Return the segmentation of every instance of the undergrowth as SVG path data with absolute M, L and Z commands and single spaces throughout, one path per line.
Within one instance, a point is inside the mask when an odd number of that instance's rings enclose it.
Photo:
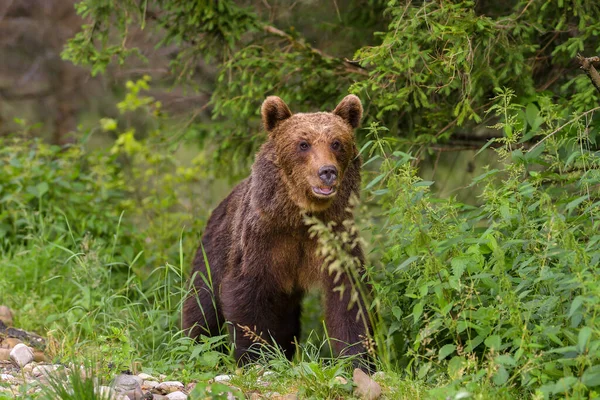
M 481 175 L 472 182 L 483 189 L 477 205 L 464 205 L 452 198 L 440 199 L 430 192 L 431 182 L 420 180 L 413 156 L 398 150 L 377 124 L 370 125 L 362 151 L 368 174 L 362 196 L 372 206 L 362 214 L 357 226 L 369 231 L 367 274 L 356 278 L 372 284 L 371 303 L 368 316 L 376 327 L 377 369 L 385 373 L 376 377 L 388 398 L 593 398 L 599 396 L 600 364 L 598 264 L 600 260 L 600 162 L 591 114 L 565 115 L 548 98 L 540 97 L 534 110 L 515 104 L 511 90 L 500 90 L 490 111 L 505 135 L 496 151 L 504 166 Z M 49 339 L 47 353 L 54 361 L 100 359 L 100 374 L 108 379 L 121 370 L 158 372 L 183 381 L 200 380 L 195 393 L 200 398 L 221 389 L 205 382 L 221 372 L 235 375 L 232 382 L 246 393 L 264 390 L 259 380 L 270 380 L 273 390 L 309 398 L 346 398 L 352 396 L 350 360 L 328 358 L 327 337 L 307 335 L 292 363 L 275 351 L 265 355 L 259 366 L 237 371 L 225 335 L 194 343 L 180 332 L 179 321 L 189 263 L 212 201 L 198 195 L 212 178 L 200 154 L 189 166 L 176 161 L 175 148 L 160 141 L 165 122 L 158 103 L 141 95 L 148 80 L 129 84 L 130 95 L 121 106 L 123 112 L 141 109 L 153 117 L 157 127 L 142 138 L 130 128 L 104 119 L 101 128 L 119 135 L 110 149 L 89 149 L 85 139 L 63 149 L 36 140 L 0 137 L 0 302 L 15 309 L 17 326 L 42 333 Z M 313 232 L 320 238 L 321 254 L 351 265 L 354 261 L 344 255 L 344 243 L 356 239 L 333 234 L 332 228 L 313 220 Z M 523 137 L 538 137 L 535 146 L 523 146 Z

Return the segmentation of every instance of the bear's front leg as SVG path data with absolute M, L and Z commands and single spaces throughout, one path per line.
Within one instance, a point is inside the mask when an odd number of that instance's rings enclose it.
M 260 347 L 265 344 L 278 346 L 289 360 L 293 357 L 295 350 L 295 341 L 300 333 L 300 319 L 302 292 L 298 291 L 287 293 L 280 290 L 274 283 L 273 278 L 267 274 L 252 275 L 242 274 L 234 279 L 226 279 L 223 283 L 221 290 L 221 296 L 223 315 L 228 322 L 229 330 L 235 345 L 235 357 L 237 362 L 242 365 L 260 358 Z
M 354 361 L 354 365 L 364 370 L 372 369 L 368 346 L 372 346 L 371 341 L 372 328 L 364 297 L 367 288 L 363 285 L 363 292 L 357 286 L 362 282 L 353 282 L 346 270 L 340 274 L 331 273 L 325 265 L 323 272 L 326 306 L 326 313 L 325 317 L 328 333 L 331 338 L 334 352 L 340 356 L 348 356 L 361 355 Z M 361 269 L 363 264 L 362 250 L 358 246 L 351 252 L 360 261 Z

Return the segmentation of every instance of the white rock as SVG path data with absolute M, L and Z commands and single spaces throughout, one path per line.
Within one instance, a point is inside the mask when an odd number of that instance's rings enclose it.
M 34 357 L 32 349 L 24 344 L 19 343 L 11 350 L 10 355 L 11 360 L 15 363 L 21 368 L 33 361 Z
M 100 386 L 95 389 L 95 391 L 99 398 L 103 399 L 118 400 L 129 400 L 129 396 L 119 394 L 114 390 L 110 387 L 106 386 Z
M 231 380 L 232 376 L 233 375 L 219 375 L 214 378 L 214 382 L 227 382 Z
M 385 372 L 381 371 L 378 371 L 373 374 L 373 379 L 378 380 L 384 379 L 386 376 Z
M 98 396 L 102 398 L 110 396 L 112 397 L 113 396 L 115 392 L 114 391 L 111 387 L 105 386 L 100 386 L 95 388 L 95 392 Z
M 17 381 L 17 380 L 13 375 L 7 374 L 0 374 L 0 382 L 16 383 Z
M 176 391 L 166 395 L 167 398 L 171 400 L 186 400 L 188 396 L 182 392 L 180 391 Z
M 47 376 L 58 370 L 63 368 L 63 366 L 61 365 L 38 365 L 33 368 L 31 373 L 34 377 Z
M 155 381 L 158 380 L 154 377 L 148 374 L 144 373 L 139 373 L 141 374 L 136 375 L 140 378 L 145 381 Z

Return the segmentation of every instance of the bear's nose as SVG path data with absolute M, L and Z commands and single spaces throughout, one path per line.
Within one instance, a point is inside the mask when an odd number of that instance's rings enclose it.
M 335 181 L 337 177 L 337 172 L 338 172 L 336 167 L 332 165 L 328 165 L 321 167 L 318 172 L 318 174 L 320 178 L 323 182 L 325 184 L 328 186 L 332 186 L 332 185 Z

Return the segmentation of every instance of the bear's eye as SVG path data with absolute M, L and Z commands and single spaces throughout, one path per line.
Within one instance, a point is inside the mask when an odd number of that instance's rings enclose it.
M 299 147 L 301 151 L 307 151 L 310 147 L 309 143 L 305 141 L 301 141 L 303 142 L 300 142 Z
M 336 151 L 340 150 L 341 146 L 341 143 L 337 140 L 336 140 L 331 144 L 331 148 L 335 151 Z

